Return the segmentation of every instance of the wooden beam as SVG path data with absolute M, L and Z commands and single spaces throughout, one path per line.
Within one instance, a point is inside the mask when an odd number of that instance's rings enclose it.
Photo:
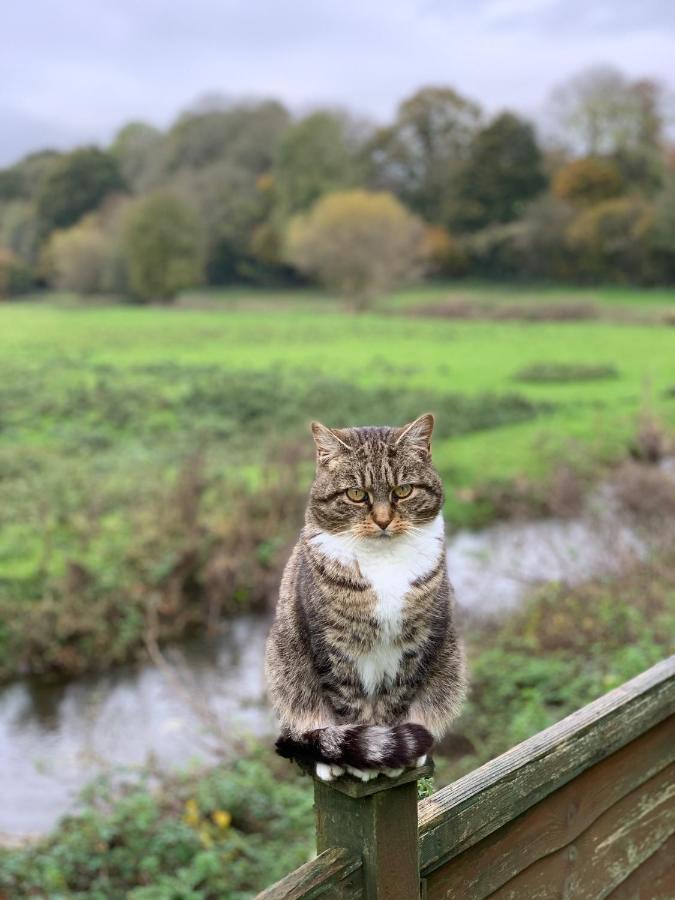
M 423 801 L 419 809 L 422 875 L 427 875 L 445 861 L 472 846 L 596 763 L 618 750 L 675 712 L 675 655 L 521 744 Z
M 360 870 L 362 865 L 360 856 L 354 856 L 343 848 L 332 848 L 322 853 L 313 860 L 300 867 L 259 894 L 255 900 L 312 900 L 319 897 L 334 900 L 359 900 L 362 896 Z

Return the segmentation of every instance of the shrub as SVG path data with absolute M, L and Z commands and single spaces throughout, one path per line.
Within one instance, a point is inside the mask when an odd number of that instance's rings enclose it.
M 470 697 L 455 728 L 473 751 L 458 765 L 454 762 L 451 773 L 442 763 L 436 769 L 441 781 L 448 780 L 443 771 L 455 778 L 549 726 L 666 657 L 672 649 L 671 636 L 675 627 L 675 561 L 672 542 L 655 567 L 653 561 L 635 564 L 618 575 L 594 579 L 576 586 L 552 583 L 541 588 L 506 621 L 474 623 L 467 636 L 471 682 Z
M 29 290 L 33 280 L 29 266 L 8 249 L 0 247 L 0 299 L 16 296 Z
M 42 267 L 48 282 L 57 289 L 70 290 L 84 294 L 100 292 L 103 288 L 107 257 L 107 244 L 106 237 L 95 219 L 90 216 L 71 228 L 54 232 L 50 238 L 43 252 Z
M 189 206 L 170 193 L 155 193 L 142 199 L 129 210 L 123 227 L 122 244 L 128 271 L 130 288 L 137 297 L 146 301 L 171 301 L 179 291 L 199 283 L 203 275 L 203 263 L 201 237 L 196 217 Z
M 618 371 L 614 365 L 599 365 L 579 363 L 553 363 L 544 362 L 533 364 L 517 372 L 514 377 L 516 381 L 535 383 L 563 383 L 570 382 L 609 379 L 618 377 Z
M 653 225 L 653 214 L 651 209 L 643 200 L 636 198 L 615 198 L 591 207 L 581 214 L 571 225 L 568 232 L 571 247 L 576 253 L 578 273 L 582 278 L 620 282 L 644 282 L 653 279 L 652 261 L 647 238 Z
M 423 225 L 389 193 L 354 190 L 329 194 L 318 201 L 308 214 L 292 221 L 288 233 L 287 249 L 290 261 L 303 272 L 317 278 L 321 283 L 354 301 L 357 307 L 365 307 L 371 298 L 411 279 L 420 273 L 423 249 Z
M 149 781 L 119 783 L 120 779 L 102 778 L 85 793 L 81 812 L 64 819 L 53 835 L 25 848 L 0 849 L 0 897 L 84 897 L 111 900 L 168 900 L 172 898 L 190 900 L 244 900 L 307 861 L 313 846 L 312 795 L 309 782 L 300 780 L 287 763 L 257 753 L 251 758 L 237 761 L 202 775 L 163 777 L 153 790 Z

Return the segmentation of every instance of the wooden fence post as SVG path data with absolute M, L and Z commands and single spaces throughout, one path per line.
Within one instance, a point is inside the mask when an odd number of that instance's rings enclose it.
M 341 846 L 363 859 L 363 897 L 367 900 L 415 900 L 420 894 L 417 800 L 417 779 L 433 773 L 433 765 L 429 764 L 419 768 L 408 770 L 396 779 L 383 776 L 365 783 L 348 778 L 326 783 L 315 778 L 315 804 L 318 853 Z

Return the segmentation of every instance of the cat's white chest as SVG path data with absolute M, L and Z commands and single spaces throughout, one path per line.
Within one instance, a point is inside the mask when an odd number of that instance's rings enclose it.
M 389 538 L 365 539 L 357 541 L 347 536 L 321 532 L 311 540 L 323 553 L 344 565 L 358 565 L 361 575 L 370 582 L 377 599 L 374 613 L 379 625 L 379 639 L 371 651 L 352 657 L 365 690 L 370 694 L 384 681 L 394 680 L 400 664 L 402 651 L 396 642 L 401 630 L 404 599 L 414 581 L 430 572 L 436 565 L 443 550 L 444 526 L 441 513 L 433 522 L 420 527 L 412 534 Z

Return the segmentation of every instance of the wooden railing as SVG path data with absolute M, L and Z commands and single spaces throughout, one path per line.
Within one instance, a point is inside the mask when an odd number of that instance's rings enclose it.
M 438 900 L 442 898 L 523 900 L 551 898 L 633 900 L 673 900 L 675 896 L 675 658 L 673 656 L 418 804 L 415 779 L 431 771 L 431 767 L 407 772 L 397 779 L 380 778 L 364 784 L 346 778 L 329 784 L 314 781 L 318 856 L 258 896 L 260 900 L 308 900 L 314 898 L 381 900 Z

